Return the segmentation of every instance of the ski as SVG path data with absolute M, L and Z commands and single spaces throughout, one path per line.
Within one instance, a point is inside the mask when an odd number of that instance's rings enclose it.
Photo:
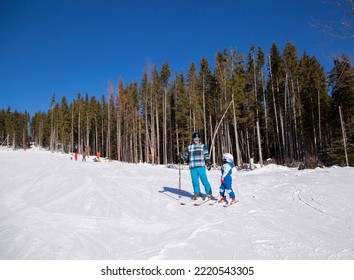
M 194 202 L 194 206 L 199 206 L 204 204 L 211 200 L 211 198 L 206 197 L 204 200 L 198 201 L 195 203 Z
M 216 203 L 218 201 L 219 197 L 215 197 L 209 198 L 211 197 L 206 197 L 201 203 L 195 204 L 195 206 L 199 206 L 203 204 L 207 204 L 208 203 L 210 205 Z
M 209 205 L 213 206 L 214 205 L 221 206 L 228 205 L 228 202 L 230 201 L 226 200 L 226 198 L 222 201 L 219 202 L 219 200 L 221 197 L 219 196 L 217 197 L 216 198 L 216 199 L 210 202 Z M 233 204 L 237 202 L 239 201 L 234 202 Z
M 218 202 L 218 201 L 220 197 L 219 196 L 214 198 L 216 199 L 214 200 L 213 200 L 208 204 L 212 206 L 214 205 L 218 205 L 223 204 Z
M 201 203 L 203 201 L 201 197 L 197 198 L 199 199 L 193 200 L 194 199 L 184 202 L 180 202 L 180 205 L 194 205 L 198 203 Z
M 211 206 L 217 205 L 221 205 L 223 203 L 219 203 L 216 199 L 216 201 L 212 201 L 208 204 Z
M 222 206 L 224 207 L 228 207 L 233 205 L 239 202 L 237 199 L 235 202 L 231 203 L 227 203 Z
M 189 205 L 200 206 L 204 204 L 207 204 L 208 202 L 213 203 L 214 201 L 217 202 L 217 197 L 216 199 L 212 199 L 208 197 L 207 197 L 204 199 L 203 200 L 200 196 L 198 199 L 194 200 L 192 200 L 184 202 L 180 202 L 180 205 Z

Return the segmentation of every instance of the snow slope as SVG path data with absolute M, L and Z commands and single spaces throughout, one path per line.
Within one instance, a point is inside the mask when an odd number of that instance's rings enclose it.
M 118 162 L 93 162 L 91 157 L 87 162 L 72 161 L 69 155 L 51 153 L 34 149 L 26 151 L 9 151 L 2 149 L 0 153 L 0 259 L 16 260 L 27 259 L 56 260 L 67 259 L 96 260 L 119 259 L 130 260 L 143 259 L 198 259 L 251 259 L 255 260 L 310 259 L 354 259 L 354 168 L 330 168 L 300 171 L 275 165 L 271 165 L 251 171 L 235 171 L 233 175 L 235 192 L 240 202 L 228 208 L 206 205 L 197 207 L 191 205 L 181 206 L 177 195 L 181 194 L 181 200 L 188 201 L 192 191 L 188 167 L 182 169 L 182 193 L 178 190 L 178 169 L 142 164 L 130 164 Z M 218 193 L 220 171 L 214 170 L 208 172 L 214 195 Z

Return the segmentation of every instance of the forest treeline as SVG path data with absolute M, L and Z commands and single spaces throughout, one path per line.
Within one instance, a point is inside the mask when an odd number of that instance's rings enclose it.
M 175 162 L 178 155 L 183 154 L 194 132 L 199 131 L 211 154 L 212 162 L 221 164 L 221 155 L 225 152 L 233 153 L 237 165 L 249 163 L 251 159 L 262 164 L 270 159 L 279 164 L 291 165 L 314 158 L 326 165 L 335 164 L 346 165 L 345 152 L 350 165 L 354 166 L 354 69 L 347 55 L 334 58 L 332 70 L 327 74 L 314 55 L 310 56 L 305 52 L 299 58 L 296 46 L 287 42 L 282 53 L 274 43 L 267 56 L 261 47 L 250 46 L 248 55 L 239 54 L 236 48 L 216 53 L 212 68 L 207 58 L 202 58 L 199 64 L 191 63 L 187 73 L 181 72 L 172 73 L 166 60 L 159 70 L 156 65 L 147 67 L 140 82 L 129 82 L 126 86 L 120 77 L 116 85 L 108 81 L 107 93 L 98 99 L 94 96 L 78 93 L 77 98 L 68 103 L 65 95 L 58 99 L 54 94 L 50 101 L 50 109 L 46 112 L 36 112 L 31 118 L 27 112 L 22 113 L 9 109 L 0 111 L 0 146 L 26 147 L 32 142 L 41 147 L 56 151 L 72 152 L 75 148 L 80 154 L 85 150 L 90 156 L 100 151 L 101 155 L 110 159 L 134 163 L 141 162 L 164 164 Z

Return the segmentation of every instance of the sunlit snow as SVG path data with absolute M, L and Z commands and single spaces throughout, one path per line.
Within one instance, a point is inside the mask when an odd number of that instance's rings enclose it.
M 1 148 L 0 153 L 0 259 L 39 259 L 43 260 L 74 259 L 90 260 L 123 259 L 127 260 L 144 259 L 262 259 L 278 260 L 287 259 L 354 259 L 354 168 L 328 168 L 302 171 L 272 164 L 252 171 L 233 171 L 233 184 L 239 203 L 227 208 L 205 204 L 201 206 L 180 205 L 180 201 L 189 201 L 192 191 L 188 166 L 182 170 L 182 190 L 179 190 L 178 169 L 157 166 L 104 161 L 96 163 L 91 156 L 87 162 L 75 161 L 68 154 L 52 153 L 35 149 L 14 151 Z M 208 174 L 214 194 L 218 194 L 220 170 L 211 170 Z

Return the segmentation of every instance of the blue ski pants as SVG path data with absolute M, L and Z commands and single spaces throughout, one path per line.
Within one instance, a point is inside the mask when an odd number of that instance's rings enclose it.
M 190 172 L 192 180 L 193 190 L 194 188 L 194 194 L 199 194 L 200 192 L 200 188 L 199 179 L 200 179 L 205 189 L 206 194 L 212 194 L 211 187 L 207 177 L 206 170 L 206 168 L 204 167 L 193 167 L 195 168 L 190 168 Z
M 225 196 L 225 192 L 227 192 L 228 193 L 230 198 L 235 198 L 235 194 L 232 187 L 232 182 L 231 175 L 228 179 L 228 177 L 225 178 L 224 183 L 221 183 L 219 193 L 220 191 L 220 196 Z

